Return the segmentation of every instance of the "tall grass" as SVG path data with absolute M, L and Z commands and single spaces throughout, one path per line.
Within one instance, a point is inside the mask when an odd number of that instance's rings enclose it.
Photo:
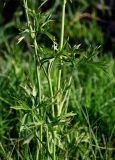
M 35 65 L 35 82 L 32 95 L 31 99 L 33 99 L 33 103 L 31 107 L 26 105 L 20 104 L 16 106 L 11 107 L 15 109 L 20 109 L 30 111 L 29 113 L 23 113 L 23 117 L 19 117 L 23 120 L 21 120 L 20 135 L 24 133 L 28 134 L 28 138 L 24 141 L 25 146 L 31 139 L 31 137 L 36 139 L 36 154 L 34 158 L 37 159 L 43 159 L 47 156 L 47 159 L 57 159 L 56 156 L 56 152 L 59 144 L 58 143 L 58 135 L 61 130 L 64 126 L 64 124 L 63 124 L 60 129 L 61 121 L 67 117 L 65 116 L 70 117 L 74 115 L 73 113 L 63 113 L 64 104 L 68 98 L 68 92 L 66 88 L 70 85 L 70 81 L 65 84 L 63 88 L 62 88 L 61 84 L 62 78 L 62 72 L 63 68 L 62 63 L 63 63 L 61 54 L 63 47 L 64 31 L 64 27 L 65 9 L 66 1 L 64 0 L 62 10 L 62 26 L 61 37 L 60 48 L 56 51 L 52 49 L 53 50 L 52 57 L 48 55 L 47 59 L 43 54 L 42 51 L 44 49 L 39 46 L 37 41 L 36 32 L 42 32 L 39 34 L 45 34 L 51 38 L 52 42 L 55 43 L 55 39 L 52 39 L 53 36 L 45 30 L 46 25 L 50 22 L 49 17 L 46 17 L 49 19 L 44 18 L 44 14 L 42 17 L 39 13 L 38 15 L 32 10 L 28 8 L 28 5 L 26 0 L 24 0 L 24 5 L 26 13 L 27 25 L 23 33 L 28 33 L 32 42 L 34 55 L 33 54 Z M 45 90 L 42 81 L 46 81 L 46 85 L 48 89 L 47 92 L 48 95 L 44 95 L 46 91 Z M 57 81 L 57 87 L 55 86 L 56 90 L 54 91 L 53 81 Z M 28 152 L 29 147 L 26 146 L 26 152 Z M 39 25 L 39 19 L 37 18 L 41 18 L 41 22 Z M 45 74 L 42 80 L 41 74 Z M 19 40 L 19 41 L 23 39 L 23 35 Z M 58 72 L 55 76 L 54 72 Z M 55 63 L 58 63 L 58 66 L 55 65 Z M 54 66 L 55 70 L 52 69 Z M 28 127 L 27 123 L 29 123 Z M 31 127 L 32 124 L 32 129 Z M 60 141 L 60 136 L 59 139 Z
M 23 51 L 13 46 L 9 51 L 11 53 L 15 53 L 17 57 L 11 56 L 7 57 L 10 66 L 7 70 L 5 74 L 9 73 L 12 75 L 9 75 L 11 79 L 2 77 L 1 84 L 5 84 L 2 90 L 2 95 L 0 95 L 1 104 L 8 107 L 9 111 L 6 119 L 1 118 L 1 126 L 2 126 L 0 134 L 5 136 L 1 138 L 0 151 L 1 158 L 8 159 L 14 159 L 40 160 L 51 159 L 55 160 L 84 159 L 90 160 L 91 159 L 105 159 L 107 160 L 112 158 L 114 149 L 111 139 L 112 140 L 114 132 L 113 122 L 109 116 L 109 114 L 112 110 L 113 114 L 111 117 L 114 117 L 114 108 L 108 109 L 115 104 L 114 97 L 114 72 L 112 71 L 114 67 L 114 60 L 110 58 L 110 66 L 105 70 L 109 71 L 109 77 L 105 76 L 108 74 L 104 72 L 106 66 L 104 61 L 100 61 L 97 55 L 99 51 L 99 48 L 87 48 L 86 52 L 80 52 L 79 48 L 79 44 L 71 47 L 67 39 L 65 39 L 64 28 L 66 19 L 65 10 L 67 2 L 63 0 L 62 7 L 62 15 L 60 35 L 60 43 L 58 44 L 59 40 L 49 32 L 49 27 L 52 22 L 51 17 L 49 12 L 41 13 L 40 10 L 36 11 L 28 7 L 28 1 L 24 0 L 24 5 L 26 17 L 26 24 L 21 29 L 20 38 L 18 39 L 18 43 L 23 43 L 23 39 L 28 42 L 29 50 L 26 52 L 31 52 L 32 56 L 29 60 L 29 62 L 20 62 L 21 58 L 18 54 Z M 109 122 L 111 124 L 108 136 L 104 130 Z M 46 47 L 44 42 L 40 42 L 44 36 L 48 41 L 49 47 Z M 14 128 L 10 129 L 11 123 L 16 123 Z M 7 81 L 12 86 L 2 83 L 8 79 Z M 10 132 L 15 132 L 14 138 L 9 136 L 14 134 Z M 4 132 L 5 128 L 9 129 L 6 134 Z M 80 58 L 76 58 L 76 54 L 80 54 Z M 7 119 L 11 119 L 9 123 Z M 3 113 L 6 112 L 3 108 Z M 3 91 L 7 88 L 5 92 Z M 102 125 L 105 127 L 100 127 Z

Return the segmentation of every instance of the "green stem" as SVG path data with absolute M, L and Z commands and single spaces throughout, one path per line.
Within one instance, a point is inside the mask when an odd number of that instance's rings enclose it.
M 55 116 L 54 108 L 53 99 L 53 91 L 52 87 L 51 74 L 51 68 L 53 61 L 51 62 L 49 62 L 48 67 L 48 79 L 50 94 L 52 102 L 52 114 L 54 118 Z M 53 132 L 54 136 L 53 150 L 53 160 L 56 160 L 55 153 L 56 155 L 56 150 L 55 139 L 56 135 L 55 137 L 55 130 L 54 133 Z
M 52 104 L 52 112 L 53 118 L 55 116 L 54 107 L 53 101 L 54 103 L 53 96 L 54 96 L 52 84 L 51 73 L 51 69 L 53 64 L 53 60 L 51 60 L 48 62 L 47 71 L 46 70 L 44 66 L 43 65 L 41 66 L 47 79 L 49 88 L 50 95 Z
M 38 87 L 38 91 L 39 103 L 41 103 L 41 86 L 40 73 L 40 57 L 38 55 L 38 46 L 36 41 L 36 37 L 34 40 L 34 44 L 35 56 L 35 60 L 36 64 L 35 62 L 36 70 L 37 79 Z M 39 63 L 39 64 L 38 65 L 38 63 Z
M 64 37 L 64 31 L 65 17 L 65 12 L 66 0 L 63 0 L 63 4 L 62 13 L 62 18 L 61 31 L 61 36 L 60 45 L 60 49 L 61 51 L 63 47 Z M 62 73 L 61 69 L 59 69 L 59 73 L 58 86 L 58 91 L 60 89 L 61 77 L 61 71 Z
M 52 104 L 52 114 L 54 118 L 55 115 L 54 109 L 53 98 L 53 92 L 51 79 L 50 75 L 49 73 L 48 80 L 49 86 L 51 98 Z
M 66 4 L 66 0 L 63 0 L 63 4 L 62 13 L 62 19 L 61 32 L 61 36 L 60 47 L 60 51 L 63 47 L 64 35 L 64 31 L 65 17 L 65 10 Z
M 40 72 L 40 58 L 38 54 L 38 47 L 35 34 L 35 29 L 32 28 L 31 24 L 29 19 L 28 8 L 27 0 L 24 0 L 24 4 L 26 15 L 28 29 L 30 30 L 30 34 L 32 39 L 34 43 L 35 58 L 36 75 L 38 88 L 38 93 L 39 103 L 41 103 L 41 87 Z M 39 158 L 37 157 L 42 156 L 42 145 L 40 142 L 40 145 L 38 144 L 40 151 L 39 149 L 38 151 L 37 149 L 37 153 L 36 157 Z M 44 127 L 40 126 L 40 140 L 42 141 L 43 138 L 42 137 L 43 128 Z M 42 117 L 42 112 L 40 109 L 40 113 Z M 39 155 L 39 150 L 40 152 L 40 153 Z
M 27 24 L 28 27 L 31 32 L 31 36 L 32 34 L 32 27 L 30 23 L 28 11 L 28 7 L 27 0 L 24 0 L 24 5 L 26 14 Z
M 41 103 L 41 85 L 40 70 L 40 58 L 38 54 L 38 46 L 36 41 L 36 37 L 34 37 L 34 43 L 35 57 L 36 65 L 35 63 L 36 69 L 37 82 L 38 86 L 38 93 L 39 103 Z M 43 138 L 43 134 L 42 136 L 43 131 L 43 127 L 41 124 L 40 129 L 40 139 L 42 143 Z M 40 145 L 40 152 L 39 157 L 42 157 L 42 144 L 40 143 L 39 147 Z M 42 118 L 42 111 L 40 108 L 40 112 Z
M 60 51 L 61 51 L 63 47 L 64 37 L 64 31 L 65 17 L 65 12 L 66 0 L 63 0 L 62 14 L 62 18 L 61 33 L 60 47 Z M 58 78 L 58 82 L 57 86 L 58 92 L 60 90 L 61 86 L 61 80 L 62 70 L 63 69 L 59 68 Z M 56 131 L 54 131 L 53 135 L 54 133 L 54 137 L 53 152 L 53 160 L 56 160 L 56 144 L 55 146 L 56 140 Z M 58 95 L 57 104 L 57 112 L 59 110 L 60 104 L 60 95 Z M 62 60 L 60 60 L 60 63 L 62 63 Z
M 60 116 L 65 102 L 66 101 L 68 96 L 69 96 L 69 90 L 70 92 L 69 88 L 65 93 L 65 95 L 63 99 L 60 104 L 60 107 L 58 111 L 58 116 Z M 68 86 L 72 85 L 71 84 L 72 78 L 72 75 L 69 79 Z
M 54 104 L 53 95 L 54 97 L 52 85 L 51 73 L 51 69 L 53 61 L 51 61 L 48 63 L 47 72 L 46 71 L 43 65 L 42 67 L 47 79 L 49 87 L 50 95 L 52 103 L 52 116 L 55 117 L 54 106 L 53 102 Z M 54 142 L 52 146 L 53 154 L 53 160 L 57 159 L 56 158 L 55 156 L 56 150 L 55 141 L 55 137 L 56 137 L 54 132 L 55 132 L 54 130 L 53 134 L 54 138 L 53 137 L 54 141 Z M 47 129 L 47 138 L 48 152 L 50 150 L 49 145 L 49 143 L 48 138 L 49 140 L 48 133 L 48 127 Z M 49 157 L 48 158 L 49 160 Z
M 62 14 L 62 18 L 61 31 L 61 36 L 60 45 L 60 49 L 61 51 L 63 47 L 64 37 L 64 31 L 65 17 L 65 10 L 66 4 L 66 0 L 63 0 Z M 58 92 L 60 90 L 61 86 L 61 78 L 62 70 L 60 67 L 59 71 L 58 80 Z M 60 96 L 59 94 L 58 103 L 57 101 L 58 106 L 58 110 L 59 110 L 60 100 Z M 62 60 L 59 62 L 62 63 Z

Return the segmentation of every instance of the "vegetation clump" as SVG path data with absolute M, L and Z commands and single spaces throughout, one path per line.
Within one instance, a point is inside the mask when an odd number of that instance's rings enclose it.
M 87 21 L 80 22 L 82 21 L 79 19 L 80 11 L 79 7 L 83 6 L 83 9 L 87 7 L 88 1 L 83 0 L 78 2 L 79 5 L 77 13 L 72 12 L 72 3 L 75 4 L 75 2 L 65 0 L 61 1 L 56 0 L 52 7 L 46 10 L 45 11 L 46 0 L 40 3 L 27 0 L 23 0 L 23 13 L 16 9 L 14 16 L 11 21 L 6 23 L 4 27 L 0 26 L 1 43 L 0 52 L 0 135 L 0 159 L 13 160 L 21 159 L 34 160 L 72 160 L 76 159 L 93 160 L 109 160 L 114 158 L 114 146 L 115 136 L 114 138 L 115 128 L 114 124 L 115 120 L 115 111 L 114 107 L 115 103 L 115 73 L 114 69 L 115 65 L 115 59 L 109 54 L 103 54 L 104 51 L 102 47 L 104 40 L 103 34 L 97 23 L 95 17 L 91 22 Z M 14 28 L 12 27 L 18 28 L 18 34 L 16 37 L 12 32 Z M 22 20 L 22 14 L 26 17 Z M 92 15 L 95 16 L 93 11 Z M 62 12 L 57 12 L 58 10 Z

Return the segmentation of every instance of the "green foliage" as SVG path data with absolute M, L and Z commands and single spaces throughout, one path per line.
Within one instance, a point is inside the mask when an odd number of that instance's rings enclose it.
M 19 18 L 18 24 L 20 32 L 19 36 L 10 40 L 11 33 L 4 34 L 5 29 L 6 27 L 11 28 L 10 22 L 4 29 L 0 31 L 2 38 L 0 42 L 1 46 L 0 53 L 0 132 L 0 159 L 16 160 L 19 159 L 35 160 L 43 159 L 54 160 L 85 159 L 90 160 L 95 159 L 113 159 L 114 147 L 114 138 L 115 128 L 114 124 L 115 120 L 115 111 L 114 107 L 115 103 L 115 71 L 114 73 L 115 62 L 112 57 L 102 55 L 102 50 L 100 44 L 103 44 L 103 37 L 95 21 L 92 23 L 81 23 L 78 19 L 73 27 L 69 21 L 70 14 L 72 11 L 70 6 L 71 2 L 63 0 L 63 3 L 57 1 L 53 4 L 56 8 L 59 5 L 62 9 L 62 15 L 59 15 L 58 21 L 52 20 L 55 13 L 53 8 L 43 13 L 42 12 L 42 8 L 45 4 L 24 0 L 23 4 L 25 9 L 26 19 L 23 25 Z M 89 5 L 88 1 L 81 0 L 83 1 L 78 1 L 79 7 L 84 6 L 86 9 Z M 69 7 L 66 14 L 65 13 L 65 7 Z M 15 20 L 11 22 L 14 24 Z

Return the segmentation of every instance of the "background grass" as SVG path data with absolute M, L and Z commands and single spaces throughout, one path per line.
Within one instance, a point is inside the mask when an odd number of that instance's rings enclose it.
M 60 50 L 60 36 L 62 27 L 61 24 L 62 9 L 63 5 L 62 1 L 48 2 L 39 8 L 42 2 L 28 1 L 28 5 L 29 9 L 26 14 L 27 5 L 25 7 L 23 1 L 17 2 L 17 8 L 8 20 L 5 16 L 7 5 L 11 1 L 1 3 L 3 7 L 2 7 L 0 27 L 0 113 L 0 158 L 3 159 L 13 160 L 22 159 L 32 160 L 36 159 L 57 159 L 61 160 L 88 159 L 86 160 L 97 159 L 110 160 L 114 159 L 115 131 L 115 108 L 115 61 L 111 54 L 114 52 L 114 46 L 109 52 L 104 50 L 104 46 L 108 37 L 104 35 L 99 24 L 95 18 L 90 19 L 80 19 L 80 15 L 87 12 L 91 14 L 94 18 L 98 14 L 90 1 L 78 0 L 80 1 L 67 2 L 66 7 L 66 17 L 64 21 L 65 25 L 64 42 Z M 61 69 L 61 74 L 60 87 L 59 84 L 59 73 Z M 58 50 L 53 49 L 54 41 L 56 44 Z M 47 3 L 51 3 L 51 7 L 49 7 Z M 70 85 L 70 76 L 72 80 Z M 29 19 L 26 18 L 28 13 Z

